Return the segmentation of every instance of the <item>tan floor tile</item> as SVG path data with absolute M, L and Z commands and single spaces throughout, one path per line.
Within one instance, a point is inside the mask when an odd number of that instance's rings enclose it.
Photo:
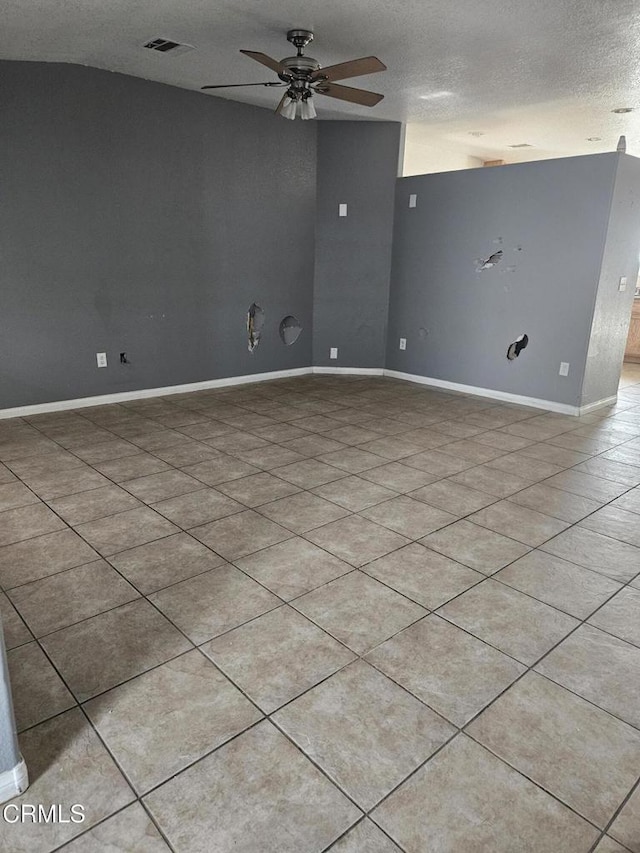
M 454 482 L 493 495 L 498 498 L 505 498 L 531 485 L 535 480 L 491 468 L 486 465 L 480 465 L 453 475 L 449 478 Z
M 492 447 L 475 441 L 471 439 L 466 439 L 450 443 L 440 448 L 441 452 L 451 455 L 456 458 L 465 459 L 476 464 L 481 464 L 505 455 L 508 451 L 503 447 Z
M 638 700 L 638 685 L 640 681 L 640 649 L 589 625 L 583 625 L 548 655 L 535 669 L 542 674 L 636 727 L 640 729 L 640 704 Z
M 589 623 L 619 638 L 640 647 L 640 590 L 628 587 L 619 592 L 589 619 Z
M 259 473 L 259 469 L 232 456 L 222 455 L 208 461 L 186 466 L 183 470 L 191 476 L 208 485 L 213 486 L 253 474 Z
M 437 616 L 432 614 L 404 630 L 369 653 L 365 658 L 371 663 L 428 705 L 457 726 L 462 727 L 520 675 L 526 670 L 523 665 Z
M 322 433 L 334 429 L 340 428 L 343 424 L 338 420 L 322 415 L 313 415 L 300 418 L 296 418 L 294 422 L 295 426 L 302 428 L 314 433 Z
M 611 827 L 609 831 L 613 837 L 621 842 L 633 853 L 640 853 L 640 787 L 636 789 L 623 808 Z
M 61 572 L 12 589 L 8 594 L 13 603 L 35 636 L 39 637 L 125 603 L 139 597 L 139 593 L 107 563 L 101 560 Z
M 451 514 L 430 506 L 407 495 L 402 495 L 368 509 L 361 511 L 361 515 L 408 538 L 415 539 L 428 534 L 457 520 L 457 516 Z
M 622 582 L 630 581 L 640 570 L 640 549 L 630 545 L 581 527 L 573 527 L 541 546 L 541 550 L 553 554 Z
M 541 551 L 535 550 L 527 554 L 496 574 L 494 578 L 537 599 L 553 606 L 579 619 L 585 619 L 620 588 L 620 584 L 602 575 Z
M 42 641 L 42 645 L 79 701 L 84 701 L 189 649 L 191 645 L 171 624 L 146 601 L 138 600 L 101 614 L 47 636 Z
M 605 836 L 595 849 L 593 853 L 628 853 L 628 849 L 623 847 L 615 841 L 607 836 Z
M 306 492 L 301 493 L 262 505 L 259 512 L 294 533 L 301 534 L 330 522 L 349 515 L 348 511 L 314 494 Z
M 640 520 L 635 513 L 611 506 L 606 506 L 580 522 L 580 526 L 632 545 L 640 546 Z M 640 550 L 638 556 L 640 561 Z
M 354 659 L 354 654 L 291 608 L 285 606 L 274 610 L 207 643 L 202 649 L 265 713 L 269 713 L 318 683 Z
M 179 470 L 170 470 L 126 481 L 123 487 L 140 500 L 146 503 L 154 503 L 202 489 L 202 482 Z
M 340 792 L 280 733 L 265 720 L 182 773 L 146 797 L 145 801 L 155 819 L 177 853 L 233 853 L 242 850 L 268 853 L 320 853 L 361 816 L 361 812 Z
M 493 531 L 532 546 L 538 546 L 559 533 L 568 527 L 568 523 L 504 499 L 470 516 L 468 520 Z
M 219 451 L 207 444 L 194 440 L 184 439 L 183 441 L 161 449 L 154 450 L 154 454 L 167 463 L 179 468 L 211 460 L 220 456 Z
M 250 509 L 243 512 L 191 529 L 192 535 L 227 560 L 234 560 L 243 557 L 291 537 L 292 533 Z
M 289 448 L 271 444 L 271 445 L 250 450 L 245 450 L 234 452 L 234 455 L 246 462 L 258 468 L 269 470 L 303 460 L 305 456 L 296 452 Z
M 7 659 L 17 731 L 22 731 L 74 706 L 75 700 L 37 643 L 32 642 L 7 652 Z
M 7 545 L 26 540 L 64 528 L 66 524 L 41 502 L 37 504 L 6 510 L 0 513 L 0 546 Z
M 359 567 L 408 543 L 406 538 L 359 516 L 353 515 L 325 525 L 306 534 L 306 538 L 343 560 L 354 566 Z
M 234 453 L 238 451 L 243 451 L 269 446 L 269 442 L 251 433 L 242 430 L 238 430 L 219 436 L 205 439 L 204 442 L 213 448 L 217 449 L 226 453 Z
M 329 453 L 323 454 L 319 459 L 335 467 L 353 474 L 357 474 L 370 469 L 378 467 L 387 463 L 386 459 L 373 453 L 354 447 L 350 447 L 345 449 L 339 450 Z
M 391 463 L 363 472 L 362 477 L 366 480 L 397 492 L 406 493 L 438 480 L 438 476 L 398 462 Z
M 535 673 L 529 673 L 486 710 L 467 728 L 467 733 L 505 761 L 564 802 L 584 817 L 602 828 L 607 824 L 637 779 L 640 756 L 640 732 L 554 683 Z
M 497 500 L 494 496 L 466 487 L 445 479 L 428 485 L 410 493 L 410 497 L 423 501 L 430 505 L 454 514 L 459 517 L 467 515 L 493 503 Z
M 141 507 L 103 518 L 77 525 L 75 530 L 103 556 L 107 556 L 169 535 L 178 532 L 178 528 L 160 515 L 147 507 Z
M 220 491 L 238 501 L 246 507 L 254 508 L 263 504 L 300 492 L 299 488 L 267 472 L 262 472 L 228 482 L 219 486 Z
M 0 485 L 0 513 L 8 510 L 26 506 L 30 504 L 35 504 L 39 503 L 39 498 L 29 489 L 24 485 L 18 482 L 10 482 L 4 485 Z
M 138 589 L 145 595 L 204 572 L 223 564 L 223 559 L 185 533 L 180 533 L 111 556 L 109 561 L 120 572 Z
M 330 438 L 325 435 L 305 433 L 307 434 L 284 441 L 284 446 L 304 457 L 309 457 L 316 456 L 323 453 L 327 453 L 346 448 L 343 443 Z
M 60 471 L 43 474 L 26 474 L 21 477 L 27 485 L 43 500 L 49 500 L 56 497 L 83 492 L 108 485 L 109 480 L 88 466 L 75 467 L 67 471 Z
M 546 443 L 539 443 L 526 446 L 520 451 L 520 455 L 552 463 L 563 468 L 568 468 L 585 461 L 589 458 L 590 454 L 582 453 L 576 451 Z
M 0 585 L 6 589 L 53 574 L 59 571 L 99 559 L 98 554 L 74 532 L 68 529 L 60 531 L 10 545 L 0 548 Z
M 242 505 L 214 489 L 208 488 L 201 489 L 194 491 L 152 504 L 152 508 L 178 526 L 186 529 L 228 516 L 244 509 Z M 199 483 L 199 488 L 204 484 Z
M 555 464 L 538 459 L 534 459 L 517 452 L 504 455 L 486 463 L 487 468 L 504 472 L 527 480 L 530 482 L 537 482 L 560 472 L 563 466 Z
M 531 665 L 579 624 L 576 619 L 530 597 L 492 580 L 487 580 L 442 607 L 438 613 L 450 621 L 527 665 Z
M 134 803 L 63 847 L 61 853 L 104 853 L 108 851 L 131 851 L 137 853 L 169 853 L 169 848 L 140 804 Z
M 420 452 L 422 448 L 420 444 L 405 439 L 404 434 L 399 435 L 379 437 L 371 441 L 360 445 L 360 449 L 364 450 L 385 458 L 391 461 L 396 461 L 413 455 Z
M 545 481 L 545 485 L 564 490 L 580 496 L 601 502 L 608 502 L 618 497 L 628 490 L 628 486 L 588 474 L 580 473 L 574 469 L 561 472 Z
M 90 465 L 137 454 L 141 451 L 136 445 L 122 439 L 111 439 L 106 441 L 94 442 L 80 445 L 74 448 L 74 454 Z
M 396 791 L 372 813 L 372 818 L 409 853 L 432 851 L 451 853 L 490 851 L 494 853 L 514 853 L 514 849 L 536 853 L 585 853 L 600 835 L 595 828 L 480 746 L 463 735 L 459 735 Z
M 308 489 L 333 481 L 345 476 L 344 471 L 315 459 L 309 459 L 274 469 L 273 473 L 279 477 L 301 488 Z
M 452 443 L 456 443 L 456 436 L 448 435 L 438 430 L 428 427 L 419 427 L 403 432 L 402 437 L 403 441 L 413 444 L 424 450 L 439 448 Z
M 142 793 L 166 780 L 260 719 L 262 715 L 222 673 L 197 650 L 193 650 L 109 691 L 86 704 L 85 709 L 104 742 L 138 793 Z
M 70 525 L 75 525 L 114 514 L 141 506 L 140 502 L 135 497 L 116 485 L 110 485 L 77 494 L 60 497 L 48 501 L 50 507 Z
M 465 520 L 460 520 L 440 531 L 430 534 L 421 540 L 424 545 L 469 567 L 488 575 L 492 574 L 526 553 L 529 549 L 523 544 Z
M 546 485 L 546 483 L 539 483 L 511 496 L 508 500 L 519 505 L 571 523 L 574 523 L 600 508 L 600 503 L 566 491 Z
M 4 633 L 4 642 L 7 650 L 17 647 L 32 640 L 31 633 L 7 597 L 3 592 L 0 592 L 0 621 L 1 629 Z
M 149 600 L 197 645 L 281 605 L 281 600 L 231 565 L 224 565 L 208 572 L 181 582 L 151 595 Z
M 457 458 L 453 455 L 442 452 L 442 450 L 427 450 L 404 459 L 404 464 L 411 467 L 421 470 L 433 475 L 438 478 L 447 477 L 466 470 L 473 467 L 476 463 L 470 460 L 462 458 Z
M 241 569 L 285 600 L 293 599 L 353 570 L 352 566 L 338 559 L 324 550 L 301 538 L 296 537 L 264 549 L 256 553 L 234 561 Z
M 357 445 L 380 438 L 380 433 L 361 425 L 349 425 L 339 427 L 326 433 L 324 437 L 335 440 L 347 445 Z
M 596 457 L 578 465 L 573 470 L 579 473 L 586 473 L 629 486 L 637 486 L 640 482 L 640 466 L 621 463 L 599 457 Z
M 427 613 L 423 608 L 360 572 L 354 572 L 335 580 L 293 601 L 293 606 L 321 627 L 358 654 L 362 654 L 385 640 Z
M 271 442 L 277 442 L 281 444 L 300 438 L 309 437 L 309 433 L 305 430 L 299 428 L 292 424 L 283 423 L 279 423 L 274 426 L 260 427 L 256 429 L 252 430 L 253 433 Z
M 318 495 L 353 512 L 361 510 L 374 505 L 394 496 L 395 492 L 357 476 L 351 476 L 315 488 L 313 492 Z
M 370 820 L 366 819 L 358 824 L 330 848 L 330 853 L 367 853 L 401 853 L 400 849 L 377 827 Z
M 48 811 L 53 804 L 61 804 L 63 816 L 70 822 L 61 823 L 0 822 L 0 848 L 16 853 L 47 853 L 102 820 L 134 799 L 134 794 L 88 722 L 79 709 L 72 709 L 20 735 L 20 747 L 29 771 L 30 787 L 25 793 L 10 802 L 19 808 L 24 804 L 40 804 Z M 84 806 L 85 821 L 77 824 L 70 820 L 69 806 L 79 803 Z
M 637 487 L 623 495 L 612 502 L 611 506 L 630 512 L 640 514 L 640 487 Z
M 370 809 L 445 742 L 454 732 L 453 727 L 365 662 L 358 660 L 276 713 L 273 719 L 298 745 L 315 762 L 350 796 L 363 808 Z

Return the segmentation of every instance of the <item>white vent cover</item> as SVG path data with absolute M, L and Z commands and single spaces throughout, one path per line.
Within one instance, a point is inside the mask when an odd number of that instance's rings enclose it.
M 167 54 L 176 55 L 195 49 L 192 45 L 178 43 L 172 40 L 161 38 L 156 38 L 145 43 L 143 47 L 148 49 Z

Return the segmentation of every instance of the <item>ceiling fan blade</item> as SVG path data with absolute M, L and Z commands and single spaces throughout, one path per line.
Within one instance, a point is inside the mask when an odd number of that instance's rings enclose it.
M 284 73 L 285 69 L 280 62 L 270 57 L 263 53 L 259 52 L 244 50 L 240 50 L 241 53 L 269 68 L 277 74 Z
M 322 83 L 313 89 L 316 93 L 368 107 L 373 107 L 382 100 L 384 96 L 380 94 L 342 85 L 329 83 Z
M 333 81 L 366 75 L 386 70 L 386 66 L 377 58 L 373 56 L 369 56 L 318 69 L 312 76 L 312 81 L 321 80 Z
M 276 87 L 286 86 L 290 84 L 282 82 L 264 82 L 260 83 L 231 84 L 209 85 L 201 87 L 201 90 L 227 88 L 238 87 L 253 86 Z

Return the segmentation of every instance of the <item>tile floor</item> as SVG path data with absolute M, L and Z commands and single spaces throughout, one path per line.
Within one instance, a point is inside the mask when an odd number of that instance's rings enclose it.
M 640 365 L 625 367 L 618 404 L 578 419 L 378 378 L 309 377 L 0 421 L 0 600 L 21 745 L 33 781 L 22 802 L 86 806 L 85 824 L 0 825 L 0 849 L 14 853 L 125 851 L 193 853 L 504 853 L 640 853 Z

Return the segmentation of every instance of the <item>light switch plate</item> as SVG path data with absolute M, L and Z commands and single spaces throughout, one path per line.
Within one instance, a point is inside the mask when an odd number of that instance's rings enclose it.
M 330 348 L 330 359 L 337 359 L 338 357 L 338 348 L 332 348 L 334 347 Z
M 627 283 L 627 277 L 622 277 L 619 279 L 618 292 L 622 292 L 626 291 Z
M 107 367 L 107 355 L 104 351 L 100 353 L 96 353 L 97 366 L 100 368 Z
M 340 203 L 339 206 L 339 216 L 342 217 L 346 217 L 347 215 L 347 204 L 345 203 Z
M 416 208 L 417 204 L 417 194 L 410 194 L 409 197 L 409 208 Z
M 399 341 L 399 349 L 402 350 L 406 350 L 406 346 L 407 342 L 406 338 L 400 338 Z
M 559 374 L 561 376 L 567 376 L 569 371 L 570 364 L 566 362 L 562 362 L 560 363 Z

